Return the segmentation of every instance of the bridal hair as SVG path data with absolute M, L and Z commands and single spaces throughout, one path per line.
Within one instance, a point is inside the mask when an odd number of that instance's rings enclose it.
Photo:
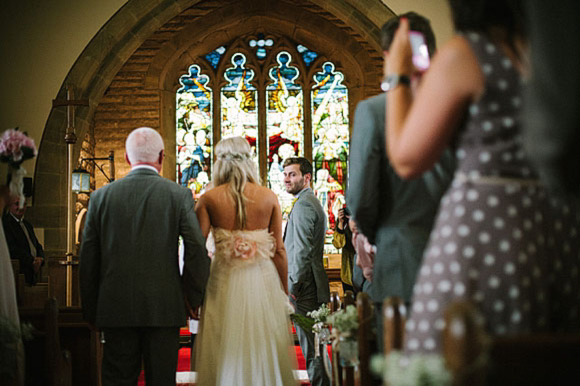
M 132 131 L 127 138 L 125 146 L 128 159 L 132 164 L 143 163 L 155 163 L 159 158 L 159 154 L 164 148 L 163 140 L 160 134 L 154 129 L 147 127 L 141 127 Z
M 214 168 L 213 181 L 216 186 L 228 183 L 230 187 L 230 192 L 236 205 L 236 216 L 237 222 L 241 229 L 246 228 L 246 210 L 245 210 L 247 199 L 243 193 L 246 182 L 257 183 L 259 182 L 255 164 L 252 159 L 251 154 L 251 149 L 249 143 L 243 137 L 230 137 L 221 140 L 216 146 L 215 151 L 216 151 L 217 161 Z

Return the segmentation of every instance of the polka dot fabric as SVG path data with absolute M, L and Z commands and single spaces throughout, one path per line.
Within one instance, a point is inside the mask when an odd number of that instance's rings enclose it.
M 486 89 L 481 98 L 470 106 L 467 122 L 457 137 L 458 172 L 449 190 L 442 199 L 438 214 L 415 285 L 411 315 L 406 327 L 406 349 L 410 352 L 441 352 L 444 310 L 454 299 L 470 299 L 484 315 L 486 330 L 495 335 L 574 328 L 578 323 L 579 283 L 580 218 L 572 208 L 554 201 L 537 181 L 537 176 L 522 150 L 519 121 L 521 85 L 519 75 L 508 58 L 495 45 L 479 34 L 468 34 L 467 38 L 479 61 L 486 80 Z

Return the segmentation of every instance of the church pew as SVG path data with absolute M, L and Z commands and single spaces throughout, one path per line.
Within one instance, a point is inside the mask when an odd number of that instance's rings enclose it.
M 452 373 L 454 386 L 501 385 L 555 385 L 576 384 L 580 378 L 580 334 L 562 333 L 538 333 L 496 337 L 491 337 L 485 333 L 475 309 L 470 303 L 458 302 L 449 306 L 446 313 L 446 327 L 444 331 L 444 354 L 447 365 Z
M 404 336 L 406 317 L 406 308 L 404 303 L 400 297 L 387 297 L 384 302 L 382 311 L 383 317 L 383 329 L 384 351 L 385 355 L 386 355 L 393 351 L 399 351 L 403 349 Z
M 45 355 L 47 374 L 47 386 L 72 386 L 72 364 L 70 350 L 62 349 L 58 323 L 58 314 L 59 312 L 57 300 L 55 298 L 51 298 L 46 301 L 44 310 L 45 314 Z
M 357 312 L 359 323 L 359 327 L 357 332 L 358 348 L 358 357 L 359 361 L 356 367 L 355 384 L 361 386 L 370 385 L 372 381 L 370 366 L 371 353 L 374 351 L 374 346 L 376 337 L 372 330 L 373 310 L 371 300 L 367 293 L 362 292 L 357 295 L 356 302 Z
M 50 277 L 48 277 L 47 282 L 40 282 L 33 286 L 26 285 L 24 274 L 18 274 L 16 289 L 17 303 L 19 307 L 30 308 L 37 308 L 42 309 L 49 297 L 50 291 Z

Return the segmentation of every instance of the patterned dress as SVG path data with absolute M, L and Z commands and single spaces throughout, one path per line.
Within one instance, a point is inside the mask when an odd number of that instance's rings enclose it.
M 442 199 L 438 214 L 415 285 L 411 316 L 406 325 L 406 348 L 408 352 L 441 352 L 444 309 L 454 300 L 467 299 L 476 305 L 483 316 L 486 328 L 492 335 L 499 335 L 559 329 L 570 329 L 578 326 L 579 281 L 580 222 L 577 212 L 570 206 L 555 201 L 543 187 L 522 148 L 520 117 L 522 84 L 520 75 L 499 47 L 480 34 L 471 33 L 464 35 L 478 59 L 485 78 L 485 90 L 482 96 L 470 106 L 463 126 L 456 138 L 457 171 L 450 188 Z

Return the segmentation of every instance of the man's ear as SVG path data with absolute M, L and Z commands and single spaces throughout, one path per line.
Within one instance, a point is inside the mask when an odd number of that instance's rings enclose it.
M 159 154 L 158 161 L 159 164 L 161 165 L 163 162 L 165 156 L 164 149 L 162 149 Z
M 131 165 L 131 163 L 129 159 L 128 155 L 125 151 L 125 159 L 128 164 Z

